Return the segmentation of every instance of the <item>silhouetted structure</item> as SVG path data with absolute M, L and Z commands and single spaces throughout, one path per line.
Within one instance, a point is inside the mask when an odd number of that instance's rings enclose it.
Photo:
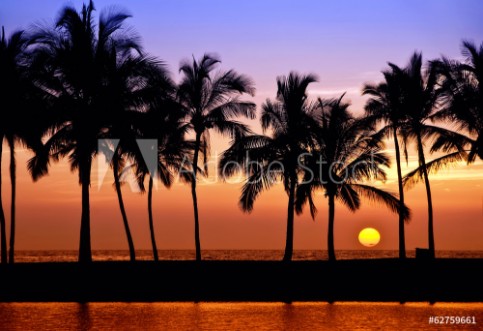
M 164 186 L 170 188 L 176 174 L 183 182 L 190 183 L 192 179 L 191 172 L 185 165 L 186 158 L 191 159 L 194 146 L 194 142 L 190 140 L 186 139 L 186 126 L 183 120 L 186 114 L 181 106 L 174 98 L 175 89 L 173 85 L 172 89 L 166 87 L 158 89 L 158 98 L 149 111 L 142 115 L 140 119 L 139 128 L 140 136 L 145 139 L 154 139 L 157 143 L 157 162 L 154 169 L 150 169 L 142 155 L 135 156 L 136 164 L 141 177 L 141 182 L 144 181 L 145 176 L 149 175 L 148 188 L 148 217 L 150 232 L 150 236 L 154 260 L 158 262 L 158 253 L 154 230 L 154 222 L 152 208 L 152 201 L 154 180 L 159 179 Z
M 437 69 L 443 81 L 442 85 L 443 89 L 444 99 L 446 107 L 438 113 L 437 119 L 458 124 L 460 130 L 447 132 L 439 137 L 432 147 L 432 151 L 440 150 L 447 152 L 454 150 L 459 151 L 468 150 L 468 163 L 474 162 L 477 156 L 483 160 L 483 86 L 480 84 L 483 79 L 483 42 L 479 47 L 473 43 L 465 40 L 462 44 L 462 54 L 465 58 L 464 63 L 445 58 L 438 60 L 432 62 Z M 470 133 L 466 136 L 463 132 Z
M 258 302 L 328 301 L 425 302 L 481 302 L 483 298 L 481 283 L 483 276 L 483 259 L 440 259 L 427 261 L 390 259 L 375 259 L 370 260 L 343 260 L 333 263 L 326 261 L 295 261 L 288 263 L 272 261 L 160 261 L 156 263 L 148 261 L 137 261 L 133 263 L 113 262 L 96 262 L 87 267 L 72 263 L 44 263 L 1 265 L 0 302 L 111 302 L 198 301 L 230 302 L 235 301 Z
M 328 237 L 327 241 L 329 260 L 336 261 L 334 243 L 335 199 L 339 201 L 354 212 L 360 207 L 360 195 L 370 200 L 383 203 L 392 211 L 396 213 L 402 211 L 404 220 L 410 217 L 409 209 L 405 206 L 400 206 L 400 201 L 390 193 L 372 186 L 360 182 L 369 179 L 386 179 L 386 173 L 381 167 L 390 165 L 389 157 L 382 151 L 383 145 L 380 135 L 376 134 L 366 119 L 355 119 L 348 111 L 349 104 L 342 102 L 343 94 L 339 99 L 331 100 L 319 100 L 320 115 L 318 116 L 319 128 L 317 132 L 317 139 L 318 143 L 312 152 L 312 156 L 307 159 L 306 167 L 312 170 L 306 173 L 305 183 L 299 187 L 297 194 L 297 211 L 301 213 L 303 204 L 309 202 L 312 218 L 317 213 L 313 200 L 313 192 L 318 189 L 323 189 L 328 199 Z
M 401 104 L 403 97 L 403 90 L 399 83 L 397 75 L 389 69 L 383 72 L 385 80 L 377 85 L 367 84 L 363 87 L 362 95 L 368 95 L 372 98 L 367 101 L 365 107 L 366 115 L 369 122 L 379 123 L 383 123 L 383 127 L 379 130 L 379 134 L 390 139 L 392 138 L 394 143 L 397 173 L 400 209 L 398 214 L 399 218 L 399 257 L 403 260 L 406 256 L 405 233 L 405 221 L 409 221 L 404 216 L 404 189 L 402 179 L 400 147 L 398 138 L 405 119 L 405 114 Z M 408 162 L 408 154 L 405 142 L 403 146 L 406 162 Z M 403 137 L 403 142 L 407 137 Z
M 52 120 L 51 127 L 55 132 L 45 144 L 44 148 L 28 164 L 35 180 L 47 172 L 50 159 L 57 160 L 62 157 L 69 156 L 72 169 L 79 169 L 79 181 L 82 187 L 82 210 L 79 255 L 79 262 L 91 262 L 89 190 L 92 159 L 98 153 L 98 140 L 106 138 L 105 133 L 116 124 L 116 120 L 123 117 L 123 113 L 134 105 L 138 106 L 144 102 L 142 88 L 145 84 L 145 72 L 152 69 L 155 65 L 150 58 L 141 55 L 137 36 L 126 34 L 116 34 L 130 15 L 112 9 L 102 13 L 96 28 L 92 18 L 94 7 L 92 1 L 88 5 L 84 5 L 81 13 L 77 13 L 74 8 L 65 7 L 62 11 L 55 28 L 38 28 L 31 41 L 35 44 L 37 61 L 43 61 L 44 69 L 43 75 L 37 80 L 52 103 L 51 111 L 58 115 Z M 127 218 L 123 217 L 128 238 Z M 129 240 L 132 255 L 132 240 Z M 118 194 L 121 187 L 117 187 Z M 119 197 L 120 204 L 123 197 Z
M 253 209 L 254 202 L 262 191 L 271 187 L 280 178 L 288 195 L 287 220 L 287 225 L 284 261 L 291 261 L 293 252 L 293 244 L 295 201 L 296 190 L 299 184 L 299 177 L 303 172 L 298 158 L 308 151 L 315 138 L 316 121 L 314 117 L 314 106 L 307 100 L 307 87 L 317 79 L 314 75 L 303 76 L 292 72 L 287 76 L 277 77 L 277 96 L 275 101 L 268 100 L 263 104 L 260 121 L 263 131 L 271 131 L 271 136 L 261 135 L 251 135 L 235 141 L 225 153 L 220 161 L 221 176 L 232 175 L 239 170 L 239 165 L 243 164 L 248 172 L 248 178 L 243 188 L 239 203 L 242 209 L 249 212 Z
M 14 263 L 15 254 L 16 220 L 16 172 L 15 145 L 20 143 L 31 150 L 39 146 L 44 123 L 42 116 L 44 105 L 39 96 L 39 88 L 33 84 L 32 74 L 34 70 L 30 67 L 31 61 L 31 55 L 28 49 L 29 39 L 24 31 L 16 31 L 8 39 L 2 26 L 0 45 L 0 98 L 3 104 L 2 110 L 4 111 L 0 127 L 0 155 L 3 150 L 3 141 L 7 142 L 10 153 L 10 164 L 9 168 L 11 188 L 10 231 L 8 262 Z M 5 217 L 2 202 L 0 197 L 0 232 L 1 262 L 5 263 L 7 259 Z M 1 178 L 0 180 L 0 192 L 1 190 Z
M 399 83 L 402 89 L 403 93 L 401 104 L 406 118 L 402 127 L 402 136 L 407 140 L 414 140 L 416 143 L 419 167 L 405 176 L 402 183 L 406 186 L 414 184 L 420 179 L 424 180 L 427 198 L 428 214 L 428 239 L 429 253 L 434 259 L 435 253 L 433 222 L 433 204 L 430 184 L 429 179 L 429 169 L 437 170 L 442 164 L 457 160 L 461 160 L 462 156 L 458 153 L 435 160 L 430 164 L 427 163 L 424 150 L 424 140 L 433 139 L 445 134 L 448 130 L 428 123 L 435 114 L 441 101 L 442 93 L 443 90 L 437 85 L 438 77 L 438 73 L 434 66 L 430 66 L 424 73 L 422 70 L 422 55 L 419 53 L 414 53 L 406 67 L 402 69 L 394 65 L 391 66 L 394 74 L 398 77 Z
M 210 153 L 209 129 L 213 129 L 223 135 L 233 138 L 241 137 L 250 132 L 249 128 L 244 124 L 232 118 L 242 116 L 255 119 L 255 103 L 239 100 L 237 96 L 245 93 L 254 95 L 254 87 L 250 79 L 231 70 L 213 76 L 212 72 L 220 61 L 215 55 L 205 54 L 200 60 L 186 61 L 181 64 L 180 71 L 183 77 L 178 87 L 178 99 L 186 112 L 187 130 L 195 134 L 195 142 L 193 154 L 191 190 L 193 202 L 195 229 L 196 260 L 201 260 L 201 248 L 199 230 L 198 205 L 196 188 L 199 156 L 200 150 L 205 163 L 204 172 L 208 171 L 206 161 Z

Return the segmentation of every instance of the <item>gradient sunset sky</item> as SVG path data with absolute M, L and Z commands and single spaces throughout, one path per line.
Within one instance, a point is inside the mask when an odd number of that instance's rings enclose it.
M 311 97 L 336 97 L 345 92 L 354 113 L 361 114 L 366 98 L 360 96 L 364 82 L 379 82 L 388 61 L 404 66 L 414 50 L 422 51 L 425 61 L 442 55 L 461 60 L 460 47 L 462 38 L 480 44 L 483 40 L 483 2 L 477 0 L 447 1 L 267 1 L 145 1 L 97 0 L 97 16 L 103 8 L 114 5 L 125 9 L 134 16 L 127 22 L 141 35 L 145 50 L 166 62 L 175 80 L 180 80 L 177 71 L 180 60 L 208 52 L 218 53 L 223 61 L 221 68 L 232 68 L 253 78 L 257 89 L 256 95 L 252 100 L 259 105 L 267 98 L 274 98 L 276 91 L 275 77 L 288 74 L 291 70 L 318 75 L 320 81 L 309 88 Z M 18 147 L 17 249 L 77 249 L 80 223 L 81 193 L 76 174 L 71 173 L 66 161 L 51 166 L 50 175 L 33 185 L 24 163 L 32 155 Z M 243 214 L 237 205 L 241 184 L 201 181 L 198 194 L 200 213 L 202 249 L 284 249 L 287 196 L 280 186 L 262 194 L 251 214 Z M 483 163 L 478 162 L 471 166 L 458 165 L 430 177 L 433 191 L 436 249 L 483 250 Z M 158 249 L 194 249 L 192 204 L 189 186 L 180 184 L 168 190 L 160 186 L 154 195 L 154 215 Z M 360 211 L 354 214 L 338 204 L 336 210 L 335 249 L 360 249 L 356 236 L 363 227 L 374 227 L 382 233 L 378 249 L 397 249 L 397 215 L 389 213 L 383 206 L 366 203 Z M 110 173 L 98 190 L 97 170 L 95 162 L 91 192 L 91 229 L 93 249 L 128 249 Z M 4 25 L 8 35 L 17 28 L 28 29 L 32 23 L 52 23 L 63 5 L 72 4 L 80 11 L 82 1 L 1 0 L 0 5 L 0 25 Z M 326 249 L 327 223 L 327 202 L 322 193 L 317 198 L 318 216 L 313 222 L 307 212 L 296 218 L 294 249 Z M 406 232 L 407 248 L 427 247 L 427 218 L 424 186 L 420 184 L 407 192 L 407 203 L 414 213 Z M 150 249 L 147 213 L 147 197 L 131 191 L 129 185 L 122 187 L 136 249 Z M 4 207 L 9 222 L 8 150 L 4 148 L 2 168 Z M 213 134 L 213 160 L 227 145 L 228 141 Z M 377 185 L 393 192 L 397 191 L 394 169 L 389 169 L 389 181 Z M 416 166 L 416 153 L 411 148 L 409 164 L 403 166 L 404 174 Z M 253 129 L 259 133 L 258 123 L 253 121 Z M 393 153 L 388 143 L 388 153 Z

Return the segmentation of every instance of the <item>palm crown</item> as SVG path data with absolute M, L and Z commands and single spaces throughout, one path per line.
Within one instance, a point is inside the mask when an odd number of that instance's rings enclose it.
M 181 63 L 180 72 L 184 75 L 178 87 L 177 97 L 186 114 L 185 121 L 185 130 L 190 133 L 194 133 L 195 137 L 192 165 L 192 193 L 195 224 L 195 236 L 196 256 L 197 260 L 201 260 L 201 253 L 196 186 L 199 153 L 202 152 L 205 174 L 208 170 L 206 162 L 210 152 L 210 144 L 209 131 L 213 129 L 219 133 L 236 139 L 250 133 L 248 126 L 232 118 L 243 116 L 253 119 L 255 115 L 255 103 L 240 100 L 239 96 L 246 93 L 253 95 L 254 91 L 253 84 L 250 79 L 231 70 L 213 75 L 212 72 L 220 61 L 215 55 L 206 54 L 199 60 L 185 61 Z

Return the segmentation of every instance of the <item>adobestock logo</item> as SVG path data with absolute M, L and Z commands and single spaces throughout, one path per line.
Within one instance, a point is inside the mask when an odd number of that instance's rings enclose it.
M 131 146 L 135 151 L 136 158 L 121 156 L 119 149 L 120 139 L 98 139 L 98 154 L 105 156 L 104 163 L 99 158 L 97 173 L 98 190 L 100 190 L 109 169 L 114 167 L 115 162 L 122 163 L 122 167 L 118 166 L 119 172 L 119 182 L 127 183 L 133 192 L 141 192 L 138 180 L 140 166 L 145 174 L 157 179 L 158 175 L 158 143 L 156 139 L 135 139 L 135 146 Z M 247 150 L 243 162 L 229 161 L 225 162 L 220 170 L 220 155 L 216 153 L 208 160 L 198 167 L 197 176 L 197 183 L 207 185 L 220 183 L 229 184 L 238 184 L 243 183 L 256 184 L 262 181 L 268 182 L 272 185 L 283 182 L 283 178 L 288 174 L 290 169 L 280 160 L 264 161 L 252 160 Z M 352 181 L 356 181 L 362 173 L 371 173 L 373 178 L 378 178 L 381 171 L 380 166 L 375 159 L 375 153 L 371 154 L 370 159 L 357 162 L 352 162 L 345 160 L 328 163 L 322 155 L 315 155 L 311 153 L 303 153 L 298 156 L 295 166 L 295 171 L 299 180 L 299 184 L 309 184 L 313 181 L 317 181 L 324 185 L 330 182 L 337 185 Z M 169 167 L 176 183 L 181 182 L 181 178 L 193 177 L 192 154 L 185 154 L 176 167 Z M 154 181 L 154 189 L 158 188 L 157 181 Z
M 136 139 L 135 153 L 138 160 L 137 162 L 141 161 L 144 168 L 151 177 L 156 178 L 158 174 L 158 156 L 157 152 L 158 148 L 158 143 L 156 139 Z M 97 179 L 99 191 L 103 183 L 109 168 L 113 166 L 113 162 L 118 162 L 120 157 L 115 154 L 120 152 L 118 151 L 120 139 L 98 139 L 98 154 L 104 155 L 105 159 L 104 162 L 98 162 L 98 177 Z M 137 181 L 137 177 L 135 167 L 139 165 L 129 158 L 123 160 L 124 164 L 119 175 L 120 182 L 128 183 L 132 192 L 140 192 L 141 190 Z M 157 188 L 157 183 L 154 181 L 155 188 Z

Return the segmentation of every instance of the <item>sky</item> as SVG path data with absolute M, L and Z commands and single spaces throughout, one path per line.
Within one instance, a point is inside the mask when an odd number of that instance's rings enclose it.
M 352 103 L 351 110 L 356 114 L 361 114 L 365 100 L 360 94 L 364 82 L 380 82 L 388 61 L 403 66 L 415 50 L 422 52 L 425 61 L 443 55 L 457 59 L 461 59 L 460 46 L 463 39 L 483 43 L 483 2 L 477 0 L 447 1 L 236 1 L 133 1 L 99 0 L 94 3 L 98 12 L 113 5 L 125 9 L 133 16 L 127 22 L 142 38 L 145 51 L 162 59 L 178 82 L 178 67 L 181 60 L 208 52 L 218 54 L 222 60 L 221 69 L 234 69 L 252 78 L 256 86 L 256 96 L 246 98 L 260 105 L 264 100 L 276 96 L 276 76 L 286 75 L 292 70 L 302 73 L 316 73 L 319 81 L 309 87 L 309 97 L 337 97 L 346 92 L 346 99 Z M 76 174 L 71 173 L 66 161 L 53 165 L 48 176 L 33 184 L 26 170 L 25 162 L 32 154 L 19 148 L 16 155 L 18 160 L 17 249 L 77 249 L 80 223 L 80 190 Z M 284 249 L 287 197 L 280 185 L 261 195 L 251 215 L 242 213 L 237 204 L 241 184 L 200 182 L 199 199 L 202 249 Z M 431 177 L 434 200 L 436 249 L 483 250 L 483 164 L 479 162 L 471 166 L 459 165 Z M 168 190 L 159 185 L 154 195 L 154 212 L 157 241 L 160 249 L 194 249 L 192 204 L 189 186 L 180 184 Z M 354 215 L 338 204 L 336 208 L 335 249 L 362 249 L 356 238 L 363 227 L 373 227 L 381 231 L 381 242 L 374 249 L 397 249 L 397 217 L 381 206 L 364 201 L 363 207 Z M 98 189 L 95 164 L 91 194 L 91 228 L 93 249 L 126 249 L 127 245 L 110 173 Z M 0 23 L 9 35 L 15 29 L 29 29 L 33 23 L 52 24 L 63 5 L 70 4 L 80 10 L 82 1 L 1 0 L 0 5 Z M 318 216 L 312 221 L 307 212 L 296 218 L 294 249 L 326 249 L 327 201 L 321 192 L 317 197 Z M 407 226 L 407 248 L 427 247 L 427 216 L 424 186 L 420 184 L 407 192 L 407 203 L 413 212 L 413 218 Z M 147 214 L 147 196 L 131 191 L 129 185 L 123 185 L 125 201 L 136 249 L 150 248 Z M 4 208 L 9 221 L 8 149 L 4 148 L 2 167 Z M 229 142 L 213 134 L 212 160 L 225 148 Z M 376 185 L 393 192 L 397 191 L 394 169 L 389 169 L 388 181 Z M 415 152 L 411 150 L 409 164 L 403 166 L 403 172 L 408 172 L 416 166 Z M 258 121 L 251 121 L 254 131 L 259 131 Z M 393 153 L 388 143 L 388 153 Z

